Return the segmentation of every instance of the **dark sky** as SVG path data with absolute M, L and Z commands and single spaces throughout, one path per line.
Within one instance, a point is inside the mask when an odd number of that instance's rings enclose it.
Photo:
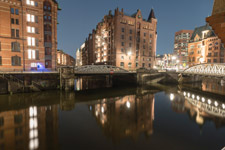
M 85 41 L 85 39 L 92 30 L 92 29 L 96 27 L 97 23 L 102 20 L 103 16 L 107 14 L 109 10 L 113 10 L 118 6 L 120 10 L 123 8 L 125 13 L 131 14 L 135 13 L 139 9 L 140 9 L 144 18 L 147 19 L 151 8 L 154 8 L 156 16 L 158 20 L 158 31 L 157 54 L 169 53 L 173 52 L 173 48 L 174 36 L 175 32 L 181 30 L 181 29 L 194 30 L 195 27 L 200 26 L 205 24 L 205 18 L 211 15 L 213 4 L 213 0 L 58 0 L 62 9 L 59 13 L 58 38 L 58 48 L 63 50 L 71 55 L 75 58 L 75 52 L 78 47 Z

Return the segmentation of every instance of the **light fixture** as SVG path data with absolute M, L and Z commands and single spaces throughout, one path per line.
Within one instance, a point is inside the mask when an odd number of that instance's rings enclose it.
M 130 103 L 128 100 L 126 103 L 126 107 L 129 109 L 131 104 Z

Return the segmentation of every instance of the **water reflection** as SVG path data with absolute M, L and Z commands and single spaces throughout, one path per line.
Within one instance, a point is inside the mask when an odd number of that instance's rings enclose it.
M 128 137 L 132 137 L 132 139 L 138 139 L 138 137 L 141 133 L 145 133 L 146 136 L 150 136 L 153 132 L 154 109 L 154 95 L 152 94 L 148 94 L 143 96 L 130 95 L 114 99 L 103 99 L 100 103 L 92 105 L 89 105 L 90 110 L 95 117 L 100 126 L 103 128 L 103 131 L 106 136 L 111 138 L 115 142 L 119 141 L 123 138 Z
M 196 123 L 200 125 L 204 125 L 208 119 L 215 123 L 216 127 L 220 127 L 225 126 L 225 103 L 224 98 L 223 96 L 206 93 L 199 91 L 200 92 L 194 91 L 185 90 L 183 91 L 178 91 L 176 94 L 172 93 L 170 95 L 170 99 L 172 103 L 172 107 L 175 112 L 183 113 L 187 112 L 192 119 L 195 120 Z
M 126 140 L 135 145 L 144 148 L 149 148 L 156 143 L 158 149 L 159 145 L 164 148 L 167 147 L 159 144 L 162 142 L 169 143 L 174 146 L 173 150 L 182 149 L 184 145 L 186 148 L 201 149 L 202 148 L 207 149 L 206 145 L 199 143 L 188 146 L 193 139 L 192 134 L 195 134 L 195 138 L 200 141 L 204 139 L 203 143 L 214 140 L 207 136 L 201 137 L 196 134 L 197 129 L 193 127 L 193 121 L 201 128 L 207 125 L 208 121 L 214 122 L 216 128 L 220 128 L 225 127 L 225 104 L 224 95 L 214 94 L 201 90 L 179 87 L 152 86 L 150 87 L 142 87 L 134 88 L 128 87 L 81 90 L 74 92 L 60 92 L 54 91 L 50 92 L 26 94 L 7 96 L 0 96 L 0 149 L 7 150 L 7 149 L 40 150 L 75 149 L 74 143 L 76 142 L 76 146 L 82 146 L 90 142 L 94 141 L 87 149 L 94 149 L 102 143 L 108 146 L 103 148 L 118 146 L 118 149 L 125 149 L 120 144 Z M 210 134 L 218 135 L 216 141 L 221 147 L 222 131 L 217 131 L 211 130 Z M 181 133 L 176 127 L 176 126 L 186 129 Z M 128 149 L 135 149 L 127 143 Z M 163 93 L 156 94 L 163 90 L 167 95 Z M 175 136 L 179 136 L 179 140 L 170 140 L 178 138 Z M 208 129 L 215 128 L 208 125 Z M 191 121 L 186 119 L 188 115 Z M 180 126 L 179 122 L 185 122 Z M 150 137 L 153 142 L 149 141 Z M 84 147 L 79 149 L 85 149 Z
M 21 149 L 25 150 L 48 149 L 57 149 L 58 125 L 58 120 L 57 105 L 50 106 L 45 106 L 41 107 L 33 106 L 18 110 L 13 110 L 2 112 L 0 114 L 0 150 L 12 150 Z

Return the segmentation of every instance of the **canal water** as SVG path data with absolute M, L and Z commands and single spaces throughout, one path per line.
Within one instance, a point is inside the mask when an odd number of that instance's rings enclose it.
M 224 86 L 217 83 L 209 83 L 208 81 L 202 84 L 177 86 L 167 85 L 154 85 L 143 87 L 130 87 L 88 88 L 87 83 L 83 89 L 82 81 L 76 81 L 76 91 L 72 92 L 67 92 L 51 91 L 39 93 L 8 95 L 4 95 L 0 96 L 0 150 L 76 150 L 143 150 L 147 149 L 156 150 L 221 150 L 225 145 L 225 97 Z

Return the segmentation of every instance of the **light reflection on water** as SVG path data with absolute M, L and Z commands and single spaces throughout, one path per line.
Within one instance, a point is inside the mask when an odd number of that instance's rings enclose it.
M 0 149 L 13 149 L 34 150 L 39 149 L 43 150 L 56 149 L 130 149 L 171 149 L 175 150 L 186 149 L 203 149 L 207 150 L 216 149 L 220 149 L 224 146 L 225 132 L 225 105 L 224 96 L 212 94 L 203 91 L 174 87 L 161 89 L 157 86 L 155 87 L 149 87 L 129 88 L 131 87 L 86 90 L 82 90 L 75 92 L 61 92 L 53 91 L 40 93 L 0 96 Z

